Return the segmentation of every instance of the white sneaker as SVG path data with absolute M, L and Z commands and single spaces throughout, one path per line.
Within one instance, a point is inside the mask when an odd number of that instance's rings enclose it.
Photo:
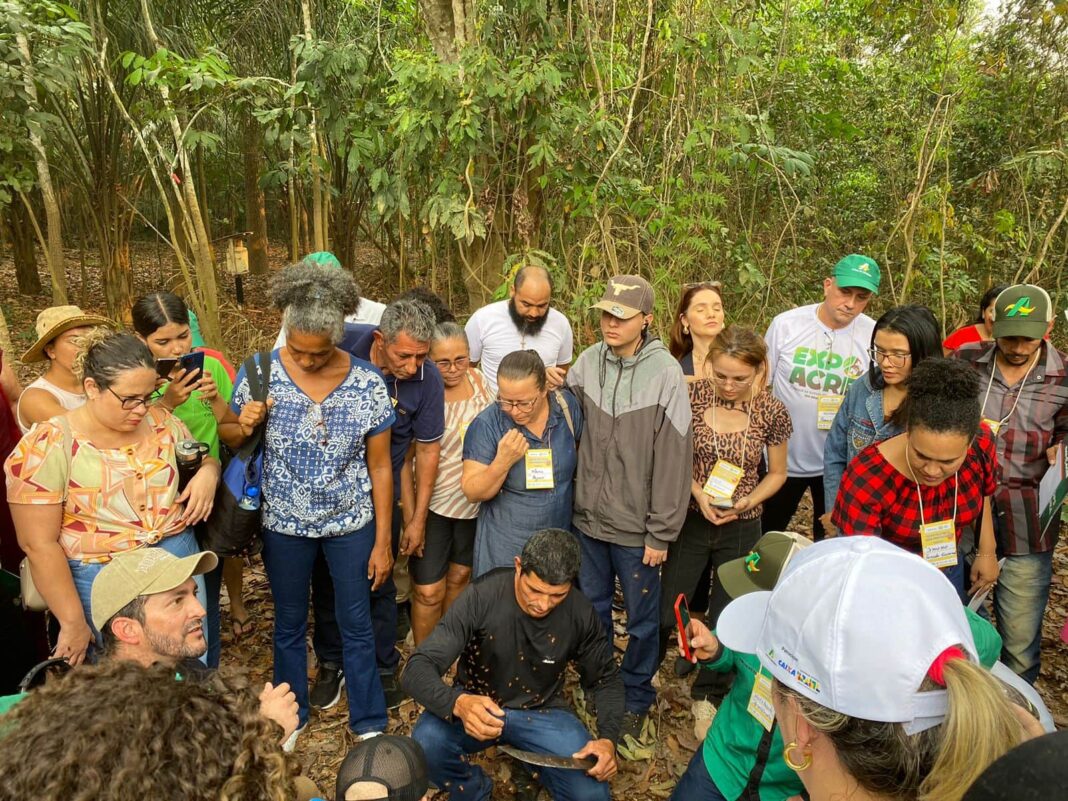
M 360 741 L 366 741 L 379 736 L 383 733 L 379 731 L 371 731 L 357 736 Z
M 287 753 L 292 753 L 295 749 L 298 737 L 307 727 L 307 722 L 303 725 L 296 729 L 282 744 L 283 751 Z
M 699 742 L 703 742 L 716 714 L 717 709 L 712 703 L 704 699 L 693 701 L 691 708 L 691 712 L 694 718 L 694 734 Z

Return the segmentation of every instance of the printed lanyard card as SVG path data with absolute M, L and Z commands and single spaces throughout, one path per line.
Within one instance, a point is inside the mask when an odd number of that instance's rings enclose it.
M 831 394 L 821 394 L 817 400 L 817 430 L 830 430 L 836 415 L 844 400 L 844 396 Z
M 920 530 L 923 554 L 924 559 L 936 567 L 943 568 L 956 566 L 958 562 L 957 542 L 955 534 L 955 521 L 950 519 L 922 525 Z
M 764 674 L 759 669 L 754 679 L 754 684 L 747 708 L 748 713 L 759 722 L 768 731 L 772 730 L 775 714 L 772 699 L 772 679 L 770 675 Z
M 459 430 L 460 438 L 461 442 L 461 446 L 464 444 L 466 435 L 471 422 L 470 420 L 466 420 L 461 423 Z
M 721 498 L 727 500 L 732 499 L 736 489 L 743 475 L 743 469 L 724 459 L 718 459 L 713 468 L 703 488 L 704 493 L 714 498 Z
M 554 487 L 552 453 L 551 449 L 529 449 L 525 457 L 526 489 L 550 489 Z
M 1001 425 L 1001 421 L 991 419 L 987 418 L 983 418 L 981 422 L 985 423 L 991 432 L 995 437 L 998 435 Z

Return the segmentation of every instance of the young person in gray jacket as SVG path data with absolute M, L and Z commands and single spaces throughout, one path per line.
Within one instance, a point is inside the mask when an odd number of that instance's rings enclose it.
M 651 682 L 657 668 L 661 564 L 681 527 L 687 510 L 692 462 L 692 427 L 687 388 L 681 368 L 664 344 L 648 332 L 653 319 L 654 293 L 649 283 L 637 275 L 611 277 L 601 301 L 592 307 L 601 311 L 602 341 L 583 352 L 567 375 L 567 384 L 581 404 L 586 426 L 579 444 L 575 489 L 573 524 L 580 537 L 583 555 L 578 585 L 596 609 L 611 639 L 612 600 L 617 576 L 624 594 L 629 642 L 620 668 L 627 693 L 623 734 L 640 741 L 648 738 L 643 726 L 656 694 Z

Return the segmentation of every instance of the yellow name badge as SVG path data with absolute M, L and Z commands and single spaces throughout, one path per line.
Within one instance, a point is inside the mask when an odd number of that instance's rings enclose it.
M 997 436 L 999 432 L 1001 426 L 1001 422 L 999 421 L 987 418 L 983 418 L 982 422 L 986 424 L 989 429 L 994 436 Z
M 768 731 L 772 730 L 775 714 L 772 699 L 772 680 L 771 676 L 764 674 L 758 670 L 747 708 L 748 713 L 759 722 Z
M 817 430 L 830 430 L 836 415 L 844 399 L 843 395 L 820 395 L 817 400 Z
M 526 489 L 550 489 L 554 487 L 552 453 L 551 449 L 531 449 L 525 454 Z
M 720 458 L 714 466 L 703 488 L 705 494 L 717 499 L 731 500 L 743 475 L 743 469 L 726 460 Z
M 459 429 L 461 444 L 462 446 L 464 443 L 467 431 L 471 422 L 472 421 L 463 421 L 460 426 Z
M 943 568 L 956 566 L 958 562 L 957 540 L 955 534 L 955 524 L 952 518 L 932 523 L 921 525 L 920 530 L 923 554 L 923 558 L 936 567 Z

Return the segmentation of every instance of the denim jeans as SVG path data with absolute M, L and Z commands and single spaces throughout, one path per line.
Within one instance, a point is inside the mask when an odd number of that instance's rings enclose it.
M 612 603 L 617 576 L 622 588 L 627 619 L 628 644 L 621 666 L 621 673 L 626 691 L 626 711 L 644 715 L 655 701 L 656 693 L 651 683 L 658 667 L 659 611 L 661 590 L 660 568 L 643 565 L 644 548 L 622 546 L 594 539 L 578 532 L 582 551 L 579 581 L 580 591 L 589 599 L 604 625 L 609 642 L 613 641 L 612 618 Z
M 91 610 L 91 591 L 93 581 L 107 563 L 85 563 L 75 560 L 68 560 L 73 580 L 85 613 L 87 622 L 93 634 L 94 642 L 90 644 L 90 661 L 95 661 L 95 655 L 91 653 L 94 646 L 98 648 L 102 647 L 102 637 L 93 625 Z M 159 547 L 176 556 L 183 557 L 197 553 L 200 549 L 191 529 L 187 529 L 179 534 L 165 538 L 155 545 L 149 545 L 143 547 Z M 207 595 L 203 576 L 195 576 L 194 580 L 197 587 L 198 598 L 204 599 Z M 210 649 L 210 626 L 206 635 Z M 201 657 L 201 661 L 206 663 L 206 657 Z
M 997 627 L 1003 641 L 1001 661 L 1032 685 L 1039 675 L 1042 620 L 1049 597 L 1052 573 L 1052 551 L 1007 557 L 1001 571 L 994 593 L 994 605 Z
M 324 558 L 319 555 L 314 566 L 312 584 L 312 598 L 315 626 L 313 634 L 313 647 L 320 664 L 342 665 L 342 638 L 334 611 L 335 605 L 333 584 Z M 401 656 L 396 647 L 396 636 L 398 617 L 396 597 L 397 591 L 392 572 L 378 589 L 371 592 L 370 610 L 377 667 L 380 672 L 391 673 L 396 671 Z M 399 504 L 394 510 L 391 529 L 392 551 L 395 560 L 398 553 L 402 519 Z
M 715 784 L 708 772 L 703 755 L 703 745 L 699 745 L 685 772 L 680 778 L 671 795 L 669 801 L 693 801 L 697 799 L 701 801 L 728 801 Z
M 485 801 L 492 796 L 493 782 L 479 766 L 468 763 L 464 757 L 497 744 L 507 744 L 520 749 L 569 757 L 583 747 L 592 737 L 570 710 L 563 709 L 518 710 L 505 709 L 503 733 L 496 740 L 480 741 L 467 734 L 460 720 L 449 723 L 427 711 L 421 715 L 412 732 L 412 736 L 421 746 L 426 757 L 430 779 L 437 788 L 447 791 L 451 801 Z M 582 770 L 535 768 L 537 778 L 555 801 L 610 801 L 610 784 L 596 781 Z
M 335 598 L 335 611 L 342 641 L 342 662 L 346 679 L 350 730 L 356 734 L 385 730 L 387 721 L 384 695 L 373 660 L 373 638 L 369 608 L 370 590 L 367 567 L 375 536 L 374 521 L 359 530 L 347 535 L 316 538 L 286 535 L 263 530 L 263 558 L 275 606 L 274 649 L 274 683 L 288 682 L 297 697 L 300 726 L 307 723 L 309 714 L 306 635 L 311 580 L 315 559 L 322 552 L 331 575 Z

